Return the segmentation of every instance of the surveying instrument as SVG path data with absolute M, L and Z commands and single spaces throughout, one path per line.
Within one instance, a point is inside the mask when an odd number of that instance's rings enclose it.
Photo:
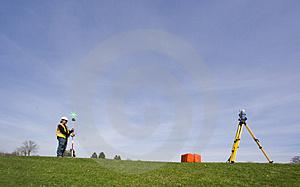
M 273 163 L 272 159 L 271 161 L 270 159 L 265 151 L 259 141 L 255 136 L 254 134 L 249 127 L 246 122 L 247 120 L 246 114 L 244 109 L 242 109 L 239 114 L 239 122 L 237 130 L 232 148 L 231 154 L 228 160 L 229 163 L 235 163 L 236 159 L 237 151 L 239 147 L 243 126 L 245 126 L 248 131 L 253 139 L 255 141 L 259 148 L 262 152 L 268 161 L 269 163 Z
M 74 159 L 75 155 L 74 144 L 74 138 L 75 134 L 74 131 L 71 135 L 72 140 L 71 149 L 71 157 L 73 157 Z M 74 112 L 72 112 L 71 115 L 73 126 L 74 129 L 76 121 L 77 114 Z

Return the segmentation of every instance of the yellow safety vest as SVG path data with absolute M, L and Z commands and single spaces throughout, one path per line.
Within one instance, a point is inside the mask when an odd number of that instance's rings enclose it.
M 65 134 L 62 134 L 59 128 L 57 126 L 56 134 L 57 137 L 61 137 L 66 139 L 67 138 Z M 69 133 L 69 131 L 65 125 L 59 124 L 58 126 L 62 126 L 63 127 L 65 132 Z

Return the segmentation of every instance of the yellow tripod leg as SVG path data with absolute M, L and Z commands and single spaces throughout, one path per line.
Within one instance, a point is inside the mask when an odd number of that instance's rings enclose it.
M 248 125 L 245 124 L 246 127 L 248 131 L 258 146 L 261 151 L 262 151 L 264 155 L 267 159 L 269 162 L 269 163 L 273 163 L 274 162 L 270 159 L 265 151 L 259 141 L 255 136 L 253 132 L 251 130 Z
M 232 148 L 231 154 L 228 160 L 229 163 L 234 163 L 236 160 L 237 150 L 238 150 L 241 138 L 243 124 L 241 123 L 239 123 L 238 126 L 234 141 Z
M 231 154 L 227 161 L 231 163 L 233 163 L 234 162 L 232 158 L 233 158 L 233 152 L 234 154 L 236 140 L 237 140 L 240 133 L 240 129 L 241 129 L 239 124 L 235 135 L 235 136 L 233 145 L 231 150 Z

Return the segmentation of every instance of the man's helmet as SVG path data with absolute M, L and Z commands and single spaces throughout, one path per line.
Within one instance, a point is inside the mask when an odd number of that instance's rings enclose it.
M 64 116 L 60 118 L 62 119 L 61 120 L 69 121 L 68 120 L 68 118 Z

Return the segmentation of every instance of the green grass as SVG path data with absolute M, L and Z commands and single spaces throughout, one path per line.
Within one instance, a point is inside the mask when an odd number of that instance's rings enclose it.
M 165 163 L 153 162 L 101 160 L 97 162 L 95 159 L 83 159 L 40 157 L 0 157 L 0 186 L 300 186 L 300 164 L 273 164 L 241 163 L 231 164 L 223 163 Z

